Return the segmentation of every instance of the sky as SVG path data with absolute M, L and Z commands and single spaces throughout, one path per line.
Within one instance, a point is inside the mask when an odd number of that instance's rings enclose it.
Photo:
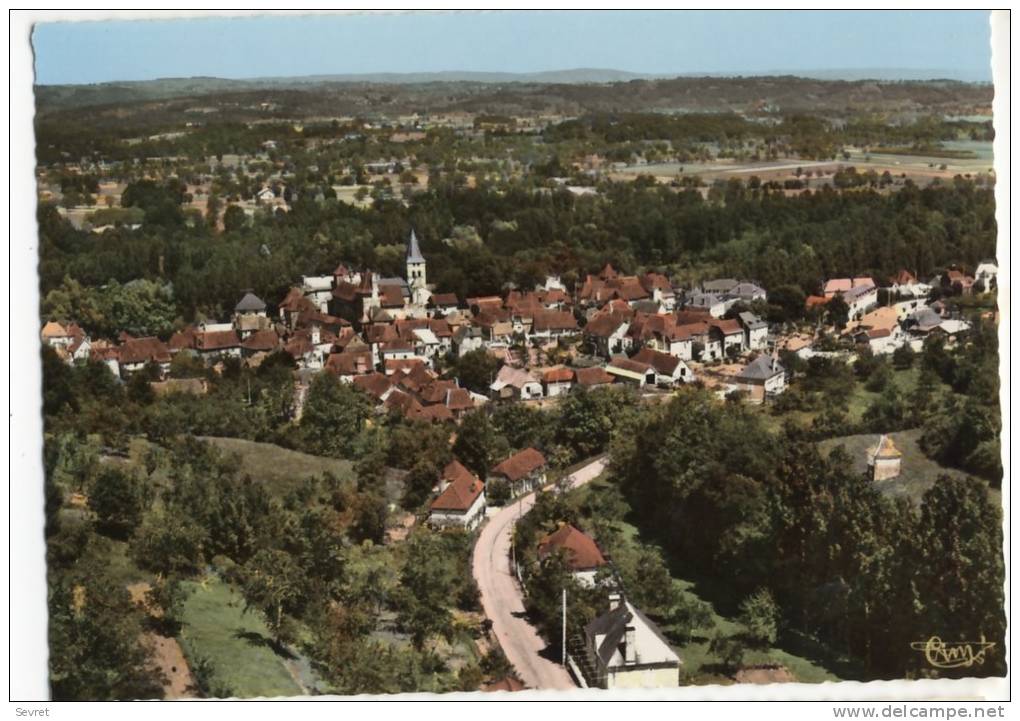
M 48 22 L 36 24 L 32 36 L 38 84 L 76 84 L 171 77 L 212 76 L 230 78 L 359 73 L 465 71 L 533 72 L 579 68 L 601 68 L 652 74 L 727 74 L 888 68 L 944 71 L 937 76 L 990 82 L 989 13 L 979 11 L 574 11 L 478 11 L 271 16 L 179 19 Z

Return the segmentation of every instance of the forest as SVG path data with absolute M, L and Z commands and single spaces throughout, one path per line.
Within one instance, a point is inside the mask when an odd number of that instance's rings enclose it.
M 577 197 L 565 192 L 535 194 L 532 188 L 511 186 L 505 189 L 460 187 L 444 178 L 426 192 L 412 196 L 407 207 L 397 201 L 380 200 L 364 210 L 333 200 L 318 202 L 299 198 L 290 212 L 257 216 L 253 221 L 220 233 L 179 208 L 180 189 L 173 183 L 137 194 L 125 190 L 145 213 L 145 222 L 136 230 L 123 226 L 98 235 L 75 230 L 49 205 L 38 209 L 41 240 L 40 277 L 43 316 L 75 318 L 90 332 L 108 336 L 123 328 L 166 336 L 178 325 L 200 318 L 225 318 L 246 288 L 270 302 L 277 302 L 302 275 L 327 274 L 340 263 L 396 275 L 401 267 L 400 248 L 410 227 L 416 228 L 438 289 L 465 297 L 498 293 L 509 283 L 528 287 L 554 271 L 571 284 L 609 262 L 625 273 L 654 268 L 691 283 L 718 273 L 754 279 L 767 288 L 791 285 L 808 295 L 817 291 L 825 278 L 851 274 L 886 278 L 905 268 L 924 278 L 954 264 L 970 267 L 995 253 L 994 190 L 967 179 L 921 188 L 909 184 L 886 195 L 865 187 L 844 191 L 825 189 L 791 197 L 735 180 L 713 187 L 707 200 L 697 193 L 622 183 L 609 183 L 599 197 Z

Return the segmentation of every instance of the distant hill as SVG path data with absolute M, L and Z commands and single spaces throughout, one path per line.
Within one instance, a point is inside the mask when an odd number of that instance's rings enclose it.
M 528 74 L 471 72 L 311 76 L 298 78 L 231 79 L 200 77 L 79 85 L 44 85 L 35 87 L 37 110 L 41 118 L 71 111 L 76 122 L 95 120 L 104 125 L 171 125 L 196 117 L 187 113 L 199 107 L 216 113 L 216 119 L 249 122 L 258 120 L 348 116 L 371 116 L 454 110 L 514 115 L 547 112 L 574 115 L 595 112 L 744 112 L 764 109 L 768 112 L 817 112 L 840 116 L 849 112 L 936 113 L 963 115 L 988 112 L 994 88 L 988 83 L 967 83 L 949 79 L 896 81 L 879 79 L 829 80 L 783 75 L 649 77 L 622 71 L 599 69 L 577 69 Z

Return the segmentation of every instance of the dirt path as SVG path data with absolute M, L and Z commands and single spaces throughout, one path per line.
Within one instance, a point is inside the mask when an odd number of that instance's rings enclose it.
M 492 621 L 492 631 L 507 658 L 526 687 L 534 689 L 575 689 L 576 685 L 567 671 L 559 664 L 540 655 L 547 645 L 524 617 L 524 601 L 522 592 L 510 568 L 510 546 L 513 527 L 518 518 L 529 511 L 535 503 L 537 493 L 533 492 L 515 501 L 489 519 L 480 533 L 473 554 L 473 574 L 480 591 L 482 604 L 486 617 Z M 568 476 L 570 488 L 576 488 L 589 482 L 601 474 L 607 465 L 607 458 L 603 455 Z
M 163 636 L 153 632 L 144 632 L 141 636 L 141 642 L 152 650 L 152 655 L 156 665 L 167 679 L 164 689 L 164 697 L 168 700 L 197 697 L 193 690 L 195 681 L 183 652 L 176 638 Z M 138 582 L 127 587 L 133 601 L 152 615 L 158 615 L 159 610 L 150 608 L 146 602 L 145 596 L 151 586 L 145 582 Z

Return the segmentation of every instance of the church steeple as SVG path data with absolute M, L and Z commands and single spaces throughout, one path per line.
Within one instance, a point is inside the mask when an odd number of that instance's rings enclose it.
M 426 261 L 420 250 L 418 239 L 414 230 L 412 228 L 407 246 L 406 257 L 406 277 L 413 301 L 417 305 L 424 305 L 428 297 L 426 274 Z
M 421 253 L 417 237 L 413 228 L 412 228 L 407 248 L 406 259 L 406 264 L 425 264 L 425 259 Z

